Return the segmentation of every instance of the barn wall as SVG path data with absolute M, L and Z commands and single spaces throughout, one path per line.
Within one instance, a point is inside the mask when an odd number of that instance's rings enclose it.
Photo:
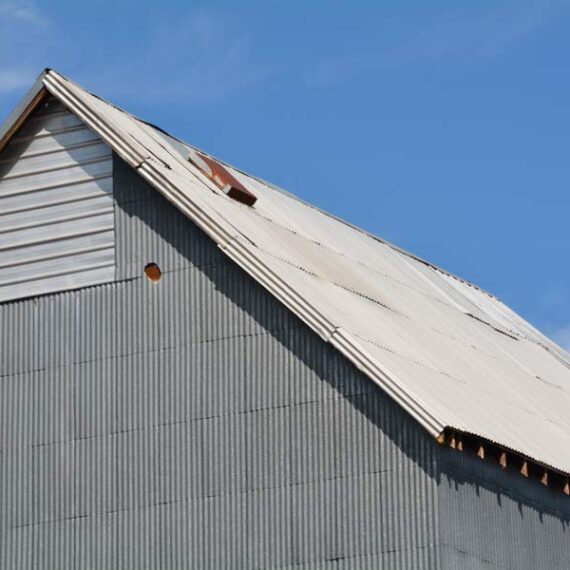
M 2 362 L 0 368 L 0 568 L 103 568 L 107 569 L 212 568 L 267 569 L 439 568 L 436 446 L 423 430 L 358 371 L 234 265 L 202 233 L 116 158 L 114 168 L 116 256 L 116 282 L 0 305 Z M 148 280 L 142 271 L 147 262 L 157 262 L 164 273 L 158 284 Z
M 112 151 L 53 97 L 47 97 L 0 154 L 0 302 L 3 301 L 112 281 L 115 275 L 113 198 L 112 189 Z
M 570 499 L 557 490 L 546 488 L 535 479 L 531 480 L 523 478 L 516 469 L 501 470 L 495 462 L 479 460 L 474 453 L 455 451 L 449 448 L 441 448 L 439 461 L 440 477 L 440 515 L 443 567 L 447 570 L 505 570 L 568 569 L 570 565 Z

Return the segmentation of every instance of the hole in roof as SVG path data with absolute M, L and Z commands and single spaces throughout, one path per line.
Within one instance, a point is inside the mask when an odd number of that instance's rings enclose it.
M 233 199 L 249 206 L 253 206 L 258 198 L 251 192 L 238 180 L 221 164 L 212 158 L 194 150 L 190 150 L 187 159 L 212 181 L 216 186 L 226 194 Z

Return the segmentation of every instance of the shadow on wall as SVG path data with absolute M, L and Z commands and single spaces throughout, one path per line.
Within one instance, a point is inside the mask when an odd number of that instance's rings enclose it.
M 121 160 L 114 157 L 116 204 L 129 219 L 138 219 L 147 228 L 147 232 L 166 242 L 183 259 L 185 267 L 196 267 L 206 276 L 217 291 L 261 325 L 271 337 L 292 354 L 322 382 L 326 383 L 368 422 L 380 430 L 384 438 L 400 450 L 401 459 L 405 456 L 431 478 L 435 478 L 437 444 L 401 407 L 381 392 L 375 384 L 334 348 L 323 340 L 232 261 L 224 255 L 214 242 Z M 176 268 L 163 268 L 161 259 L 154 259 L 163 271 L 163 275 Z M 146 254 L 149 261 L 155 252 Z
M 542 485 L 536 477 L 524 478 L 514 466 L 503 470 L 493 458 L 483 460 L 479 459 L 473 451 L 460 452 L 447 447 L 441 447 L 439 453 L 439 482 L 448 492 L 470 494 L 480 498 L 485 490 L 493 495 L 493 501 L 500 509 L 508 503 L 516 503 L 517 510 L 523 518 L 526 506 L 537 514 L 542 519 L 545 514 L 553 515 L 558 518 L 561 526 L 565 531 L 569 529 L 570 523 L 570 498 L 563 494 L 560 490 Z
M 212 241 L 119 159 L 115 158 L 115 168 L 122 182 L 116 185 L 117 204 L 129 218 L 138 218 L 149 230 L 168 242 L 189 265 L 197 267 L 205 274 L 218 291 L 264 327 L 269 335 L 294 355 L 322 381 L 326 383 L 370 424 L 374 426 L 399 454 L 398 458 L 392 456 L 390 468 L 397 469 L 406 458 L 439 486 L 439 509 L 443 528 L 460 529 L 465 537 L 472 536 L 464 530 L 478 528 L 491 542 L 506 538 L 500 534 L 508 531 L 512 540 L 517 542 L 526 537 L 536 537 L 539 533 L 555 532 L 558 537 L 567 537 L 570 520 L 570 499 L 561 493 L 545 487 L 535 480 L 526 479 L 512 469 L 503 470 L 491 461 L 482 461 L 473 454 L 441 447 L 412 418 L 334 348 L 327 344 L 276 300 L 240 268 L 222 254 Z M 441 540 L 462 543 L 445 531 Z M 184 228 L 185 239 L 179 239 L 180 231 L 164 231 L 169 228 Z M 203 253 L 204 247 L 212 248 L 206 262 Z M 359 446 L 357 453 L 371 453 L 365 446 Z M 246 280 L 247 286 L 231 286 L 234 282 Z M 278 317 L 268 319 L 268 309 L 272 305 L 271 312 Z M 216 269 L 224 264 L 228 270 L 222 273 Z M 302 330 L 304 334 L 291 334 L 293 329 Z M 468 539 L 464 546 L 468 550 L 471 544 Z M 495 520 L 497 524 L 489 524 L 489 520 Z M 161 212 L 154 216 L 148 212 Z
M 534 569 L 543 568 L 567 570 L 570 550 L 568 546 L 570 517 L 570 499 L 560 491 L 543 486 L 537 478 L 524 478 L 515 467 L 503 470 L 494 459 L 480 460 L 472 450 L 462 452 L 442 447 L 439 451 L 439 503 L 441 539 L 448 567 L 475 568 Z

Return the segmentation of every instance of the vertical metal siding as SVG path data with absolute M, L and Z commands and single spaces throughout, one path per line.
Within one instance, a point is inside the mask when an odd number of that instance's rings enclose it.
M 541 486 L 536 479 L 524 479 L 516 469 L 501 470 L 495 462 L 481 461 L 474 454 L 457 452 L 447 448 L 441 448 L 439 493 L 443 568 L 451 570 L 507 569 L 512 570 L 545 568 L 562 570 L 568 568 L 568 539 L 570 528 L 570 508 L 567 497 L 560 492 Z
M 112 154 L 110 149 L 92 132 L 53 98 L 47 98 L 33 114 L 0 155 L 0 301 L 14 299 L 105 282 L 113 280 L 115 275 L 114 228 L 112 182 Z
M 20 569 L 101 568 L 211 568 L 331 570 L 367 569 L 514 568 L 563 568 L 570 513 L 564 497 L 473 457 L 437 447 L 425 431 L 335 350 L 325 343 L 220 253 L 215 246 L 121 162 L 115 162 L 117 282 L 0 305 L 0 568 Z M 160 263 L 165 272 L 157 284 L 145 279 L 142 269 L 149 260 Z
M 139 242 L 133 241 L 129 224 L 144 224 L 144 211 L 159 210 L 167 220 L 176 213 L 157 194 L 144 208 L 118 199 L 117 240 L 119 268 L 137 268 L 128 280 L 1 305 L 3 351 L 7 351 L 0 379 L 0 406 L 8 432 L 0 438 L 0 568 L 25 568 L 244 568 L 356 569 L 377 567 L 432 569 L 438 567 L 436 446 L 426 432 L 335 350 L 326 344 L 216 249 L 189 221 L 185 225 L 185 246 L 178 247 L 176 233 L 163 245 L 151 226 L 141 231 L 142 242 L 172 254 L 161 281 L 152 283 L 142 275 Z
M 212 247 L 212 241 L 203 233 L 189 230 L 189 219 L 165 200 L 157 200 L 157 192 L 145 181 L 131 172 L 120 158 L 114 155 L 115 209 L 117 240 L 116 247 L 117 269 L 116 280 L 142 276 L 145 264 L 152 262 L 157 263 L 163 272 L 167 272 L 189 267 L 219 264 L 224 254 L 216 247 Z

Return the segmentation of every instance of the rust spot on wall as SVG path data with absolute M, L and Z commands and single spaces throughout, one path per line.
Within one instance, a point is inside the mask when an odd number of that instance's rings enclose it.
M 150 263 L 145 266 L 144 271 L 149 280 L 154 282 L 158 282 L 161 278 L 162 273 L 159 267 L 156 263 Z

